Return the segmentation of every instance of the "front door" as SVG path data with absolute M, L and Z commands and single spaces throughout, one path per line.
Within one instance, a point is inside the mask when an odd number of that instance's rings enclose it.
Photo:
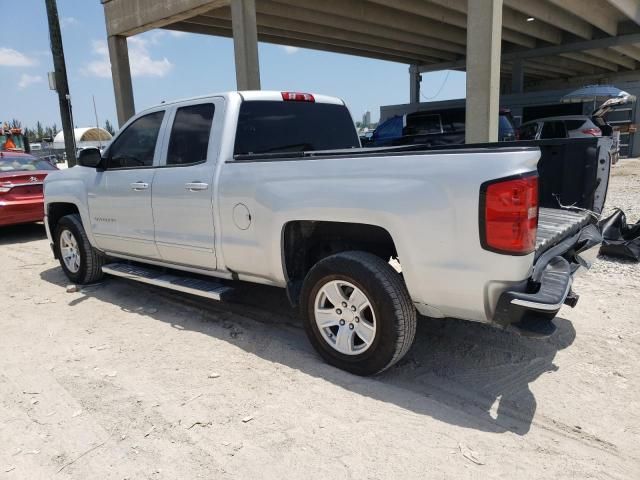
M 154 242 L 154 227 L 151 200 L 152 187 L 155 173 L 154 162 L 164 114 L 164 109 L 142 116 L 134 121 L 116 137 L 105 153 L 106 170 L 97 174 L 93 185 L 88 186 L 89 206 L 93 233 L 98 247 L 105 251 L 152 258 L 160 257 Z
M 181 265 L 210 270 L 216 269 L 216 259 L 214 245 L 214 181 L 218 150 L 211 138 L 217 138 L 212 133 L 212 126 L 219 124 L 213 119 L 223 118 L 224 102 L 220 99 L 211 99 L 198 103 L 177 107 L 173 113 L 173 119 L 170 133 L 161 167 L 157 169 L 153 186 L 152 204 L 155 227 L 155 237 L 156 245 L 161 256 L 165 261 Z

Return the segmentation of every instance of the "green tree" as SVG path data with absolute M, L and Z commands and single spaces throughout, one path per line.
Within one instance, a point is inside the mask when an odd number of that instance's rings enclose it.
M 36 125 L 35 134 L 37 139 L 40 140 L 41 140 L 44 135 L 44 129 L 42 123 L 39 121 L 37 121 Z
M 11 128 L 20 128 L 22 127 L 22 123 L 17 119 L 15 119 L 15 118 L 11 120 L 10 125 Z
M 115 133 L 115 130 L 113 126 L 109 120 L 106 120 L 105 122 L 104 129 L 112 135 L 116 134 Z

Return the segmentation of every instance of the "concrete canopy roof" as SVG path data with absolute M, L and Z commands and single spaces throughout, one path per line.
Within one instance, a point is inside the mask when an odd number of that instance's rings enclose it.
M 467 0 L 256 0 L 256 16 L 259 41 L 343 53 L 415 65 L 422 72 L 446 69 L 465 69 Z M 640 2 L 636 0 L 503 0 L 502 23 L 502 74 L 509 76 L 514 61 L 522 60 L 526 83 L 579 76 L 596 79 L 600 76 L 637 72 L 640 67 Z M 157 28 L 228 37 L 232 36 L 230 0 L 103 0 L 109 36 L 128 36 Z

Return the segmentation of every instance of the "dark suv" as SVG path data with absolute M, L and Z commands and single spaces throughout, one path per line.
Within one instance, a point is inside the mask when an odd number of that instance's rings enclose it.
M 454 108 L 445 110 L 417 112 L 389 118 L 378 126 L 371 137 L 363 146 L 389 146 L 415 144 L 424 144 L 430 146 L 461 144 L 465 144 L 465 108 Z M 516 140 L 516 131 L 514 127 L 510 110 L 500 108 L 498 130 L 498 141 L 511 141 Z

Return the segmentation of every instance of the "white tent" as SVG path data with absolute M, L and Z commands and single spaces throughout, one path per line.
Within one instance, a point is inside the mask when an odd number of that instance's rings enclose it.
M 77 148 L 93 146 L 104 146 L 111 140 L 112 136 L 109 132 L 104 129 L 95 127 L 88 127 L 84 128 L 78 128 L 74 129 L 75 140 Z M 53 149 L 65 149 L 64 140 L 64 133 L 61 131 L 56 134 L 53 143 Z

